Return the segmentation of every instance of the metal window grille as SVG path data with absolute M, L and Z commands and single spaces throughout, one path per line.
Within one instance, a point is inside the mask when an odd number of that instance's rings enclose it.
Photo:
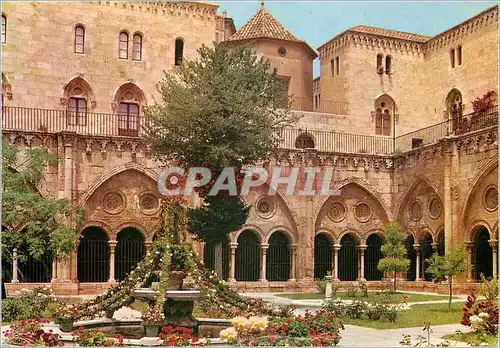
M 413 236 L 409 235 L 406 240 L 407 257 L 410 261 L 410 264 L 407 273 L 407 280 L 414 281 L 416 278 L 416 251 L 414 248 L 414 241 Z
M 133 54 L 132 59 L 138 61 L 140 61 L 142 58 L 142 36 L 138 34 L 135 34 L 133 37 Z
M 69 100 L 67 112 L 67 121 L 68 125 L 86 125 L 87 103 L 85 99 L 81 98 L 70 98 Z
M 205 243 L 204 250 L 204 262 L 205 266 L 215 271 L 216 249 L 216 243 Z M 227 241 L 222 243 L 222 274 L 220 275 L 222 279 L 227 280 L 229 275 L 229 246 Z
M 77 26 L 75 29 L 75 37 L 74 48 L 74 52 L 77 53 L 83 54 L 84 52 L 84 45 L 85 29 L 81 26 Z
M 128 59 L 128 40 L 129 38 L 127 33 L 126 32 L 122 32 L 119 36 L 119 58 L 122 59 Z
M 432 238 L 433 237 L 428 234 L 420 243 L 420 251 L 421 259 L 420 266 L 422 270 L 421 274 L 423 275 L 424 280 L 428 281 L 432 280 L 432 275 L 426 272 L 429 265 L 426 261 L 427 259 L 431 257 L 433 253 L 432 242 Z
M 365 280 L 381 280 L 383 276 L 383 272 L 378 269 L 378 264 L 380 259 L 384 257 L 380 247 L 384 244 L 380 236 L 372 234 L 368 238 L 366 244 L 367 245 L 364 258 L 365 262 Z
M 145 245 L 143 236 L 140 232 L 132 228 L 126 228 L 119 233 L 117 239 L 117 243 L 115 257 L 115 277 L 117 281 L 123 280 L 130 271 L 141 261 L 145 254 Z
M 349 235 L 345 235 L 340 241 L 341 247 L 339 251 L 339 267 L 338 271 L 339 279 L 343 281 L 352 281 L 357 279 L 358 275 L 358 257 L 357 244 L 353 237 Z
M 288 239 L 282 232 L 275 232 L 270 238 L 266 261 L 266 272 L 267 280 L 272 281 L 286 281 L 290 278 L 291 260 L 291 251 Z
M 106 282 L 109 278 L 109 263 L 110 253 L 108 239 L 106 233 L 98 228 L 90 228 L 83 232 L 83 237 L 79 243 L 77 261 L 77 277 L 80 282 Z
M 7 21 L 6 17 L 2 15 L 2 19 L 1 36 L 1 43 L 6 43 L 6 31 Z
M 235 277 L 237 281 L 256 281 L 259 279 L 260 267 L 260 260 L 261 250 L 259 241 L 254 232 L 248 230 L 241 233 L 238 239 L 238 244 L 235 256 Z
M 493 264 L 493 254 L 492 249 L 488 241 L 489 239 L 489 233 L 485 228 L 481 228 L 481 229 L 477 231 L 474 238 L 474 242 L 472 259 L 474 263 L 473 265 L 474 275 L 474 280 L 479 280 L 481 279 L 480 275 L 483 274 L 487 278 L 493 276 L 492 268 Z
M 314 279 L 323 279 L 327 274 L 327 272 L 332 272 L 332 245 L 328 238 L 324 234 L 320 234 L 315 237 L 314 254 Z
M 29 283 L 46 283 L 51 281 L 52 275 L 52 267 L 53 257 L 48 252 L 37 259 L 33 258 L 32 256 L 28 256 L 27 260 L 24 262 L 18 261 L 18 278 L 20 282 Z
M 118 127 L 119 135 L 123 136 L 138 137 L 139 106 L 133 103 L 119 103 L 118 122 Z

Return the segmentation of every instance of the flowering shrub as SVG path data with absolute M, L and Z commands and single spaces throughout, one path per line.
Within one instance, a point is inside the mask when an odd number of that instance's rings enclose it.
M 337 345 L 340 340 L 340 331 L 344 327 L 332 313 L 327 313 L 323 311 L 319 311 L 314 314 L 308 312 L 303 316 L 273 317 L 267 318 L 254 316 L 249 318 L 241 317 L 237 317 L 232 320 L 232 327 L 225 329 L 220 332 L 220 337 L 223 342 L 244 346 L 282 346 L 286 345 L 299 346 L 328 346 Z
M 51 286 L 46 286 L 42 287 L 37 287 L 30 290 L 22 288 L 20 296 L 9 298 L 2 301 L 2 317 L 4 321 L 10 321 L 32 319 L 42 316 L 50 316 L 50 311 L 58 305 L 58 302 L 54 295 Z
M 476 297 L 474 293 L 468 296 L 463 308 L 461 325 L 472 327 L 475 332 L 496 335 L 498 332 L 498 306 L 496 302 L 490 301 L 482 301 L 478 303 L 476 301 Z
M 146 325 L 161 325 L 163 321 L 163 317 L 162 313 L 158 308 L 157 306 L 149 306 L 142 314 L 143 324 Z
M 163 326 L 158 336 L 159 338 L 163 340 L 163 344 L 167 346 L 180 346 L 203 345 L 209 342 L 206 340 L 201 340 L 197 337 L 192 337 L 192 330 L 188 328 L 182 327 Z
M 4 334 L 5 342 L 8 344 L 22 346 L 62 346 L 65 344 L 60 341 L 60 336 L 52 332 L 52 329 L 48 332 L 44 332 L 41 325 L 49 321 L 45 319 L 33 319 L 31 320 L 24 320 L 13 323 L 10 327 Z
M 472 103 L 473 111 L 476 112 L 482 111 L 486 110 L 495 106 L 495 97 L 496 92 L 494 91 L 489 91 L 486 93 L 481 97 L 476 98 Z
M 355 300 L 351 301 L 343 301 L 338 299 L 336 300 L 328 300 L 324 302 L 323 309 L 330 313 L 332 313 L 340 318 L 346 316 L 350 318 L 357 319 L 384 320 L 391 322 L 397 322 L 399 311 L 405 309 L 409 308 L 409 304 L 393 304 L 383 300 L 377 302 L 371 303 L 368 302 Z
M 80 315 L 77 306 L 73 305 L 66 305 L 61 303 L 56 309 L 54 314 L 56 318 L 57 318 L 62 321 L 75 321 L 79 316 Z
M 78 345 L 83 346 L 112 346 L 116 344 L 113 339 L 108 337 L 102 332 L 95 329 L 93 330 L 85 330 L 82 326 L 77 330 L 73 331 L 74 340 Z M 123 338 L 122 341 L 123 343 Z

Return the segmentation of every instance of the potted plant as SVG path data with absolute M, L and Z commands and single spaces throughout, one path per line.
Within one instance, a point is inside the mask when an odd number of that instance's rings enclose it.
M 155 337 L 158 333 L 159 329 L 163 322 L 163 318 L 162 313 L 156 304 L 155 306 L 151 306 L 146 309 L 142 314 L 142 324 L 145 328 L 146 337 Z
M 55 318 L 59 324 L 61 332 L 71 332 L 73 329 L 73 324 L 77 317 L 78 319 L 78 308 L 74 305 L 68 305 L 62 304 L 56 308 L 55 313 Z

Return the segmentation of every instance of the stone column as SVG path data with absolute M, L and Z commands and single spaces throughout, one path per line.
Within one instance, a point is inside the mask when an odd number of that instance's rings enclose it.
M 473 244 L 471 241 L 467 241 L 466 243 L 467 261 L 467 269 L 466 280 L 467 282 L 471 282 L 473 281 L 472 274 L 472 266 L 473 268 L 472 261 L 472 252 Z
M 297 244 L 292 244 L 291 247 L 291 270 L 290 277 L 289 281 L 294 282 L 296 281 L 296 258 Z
M 109 241 L 110 252 L 110 256 L 109 260 L 110 266 L 109 277 L 108 282 L 113 283 L 115 283 L 116 282 L 115 277 L 115 251 L 117 243 L 117 241 Z
M 55 261 L 53 261 L 52 266 L 52 275 L 51 282 L 56 282 L 57 280 L 57 262 Z
M 235 275 L 235 254 L 238 244 L 239 243 L 230 243 L 230 272 L 228 281 L 231 282 L 236 282 Z
M 333 246 L 334 260 L 334 271 L 333 280 L 335 281 L 339 281 L 338 274 L 339 265 L 338 258 L 338 253 L 341 247 L 341 245 L 335 245 Z
M 358 277 L 358 280 L 365 280 L 364 258 L 365 251 L 366 249 L 366 245 L 359 245 L 358 248 L 359 252 L 359 256 L 360 268 L 359 266 L 360 273 Z
M 420 244 L 414 244 L 414 248 L 416 252 L 416 277 L 415 281 L 419 281 L 423 280 L 420 277 Z
M 498 275 L 498 241 L 496 240 L 491 240 L 489 241 L 491 248 L 492 246 L 493 258 L 493 276 L 495 279 Z
M 452 178 L 452 162 L 453 150 L 451 144 L 445 147 L 443 159 L 443 172 L 444 190 L 443 201 L 442 214 L 444 214 L 444 232 L 445 250 L 445 254 L 452 249 L 453 221 L 452 217 L 453 213 L 452 190 L 453 185 Z
M 261 264 L 260 281 L 263 282 L 267 282 L 266 273 L 267 256 L 267 252 L 269 245 L 270 244 L 261 244 L 261 256 L 262 254 L 261 260 Z
M 144 245 L 145 244 L 146 251 L 149 251 L 153 243 L 153 241 L 145 241 Z M 115 241 L 115 247 L 116 245 L 117 241 L 116 243 Z
M 13 249 L 12 264 L 12 278 L 11 283 L 19 283 L 18 276 L 18 259 L 17 248 L 15 248 Z

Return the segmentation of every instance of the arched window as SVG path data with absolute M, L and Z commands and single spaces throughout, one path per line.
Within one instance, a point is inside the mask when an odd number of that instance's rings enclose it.
M 176 39 L 175 44 L 175 65 L 178 66 L 182 64 L 183 58 L 183 49 L 184 43 L 182 39 Z
M 235 254 L 235 279 L 238 281 L 257 281 L 259 278 L 260 274 L 259 274 L 261 266 L 260 262 L 261 248 L 259 240 L 255 232 L 248 230 L 244 230 L 239 236 L 237 240 L 238 245 Z
M 115 96 L 115 102 L 118 107 L 118 135 L 124 136 L 137 137 L 139 129 L 139 113 L 140 107 L 144 102 L 144 94 L 134 83 L 126 83 L 120 87 Z
M 392 57 L 389 55 L 387 55 L 385 59 L 385 73 L 388 75 L 392 74 L 391 73 L 391 65 Z
M 115 258 L 115 279 L 119 281 L 124 280 L 127 274 L 143 259 L 145 252 L 145 247 L 144 238 L 140 232 L 134 228 L 128 227 L 118 233 Z
M 311 149 L 315 147 L 315 146 L 313 138 L 308 134 L 304 133 L 300 135 L 299 136 L 296 140 L 295 144 L 295 148 L 300 149 L 304 149 L 311 148 Z
M 269 245 L 266 262 L 266 273 L 268 281 L 286 281 L 290 279 L 291 261 L 291 250 L 289 241 L 284 233 L 278 231 L 273 233 L 269 239 Z M 295 278 L 293 274 L 291 278 Z
M 5 15 L 2 15 L 2 20 L 1 37 L 1 41 L 2 43 L 6 43 L 6 36 L 7 20 Z
M 383 56 L 382 54 L 378 54 L 377 57 L 377 73 L 382 74 L 383 72 Z
M 389 95 L 385 94 L 377 99 L 375 103 L 375 134 L 378 135 L 390 136 L 392 133 L 392 121 L 396 110 L 396 106 L 394 101 Z
M 83 26 L 76 26 L 75 29 L 74 48 L 74 52 L 77 53 L 83 54 L 84 52 L 84 44 L 85 34 L 85 30 Z
M 330 63 L 331 73 L 332 78 L 334 75 L 335 77 L 335 62 L 333 58 Z
M 446 100 L 446 106 L 447 116 L 448 120 L 452 120 L 452 130 L 455 131 L 461 122 L 463 112 L 462 95 L 459 90 L 454 88 L 448 94 Z
M 451 68 L 454 68 L 455 66 L 455 51 L 456 50 L 452 49 L 450 51 L 450 58 Z
M 462 46 L 458 46 L 457 49 L 457 64 L 459 67 L 462 63 Z
M 339 75 L 340 69 L 340 62 L 339 57 L 338 55 L 335 59 L 336 70 L 336 74 Z
M 128 59 L 128 43 L 129 37 L 127 32 L 121 32 L 119 36 L 119 58 L 122 59 Z
M 142 36 L 139 34 L 134 34 L 133 39 L 133 53 L 132 58 L 133 60 L 140 61 L 142 58 Z
M 64 96 L 67 101 L 67 125 L 86 125 L 88 102 L 92 100 L 93 96 L 90 85 L 81 77 L 76 77 L 67 84 L 64 89 Z

